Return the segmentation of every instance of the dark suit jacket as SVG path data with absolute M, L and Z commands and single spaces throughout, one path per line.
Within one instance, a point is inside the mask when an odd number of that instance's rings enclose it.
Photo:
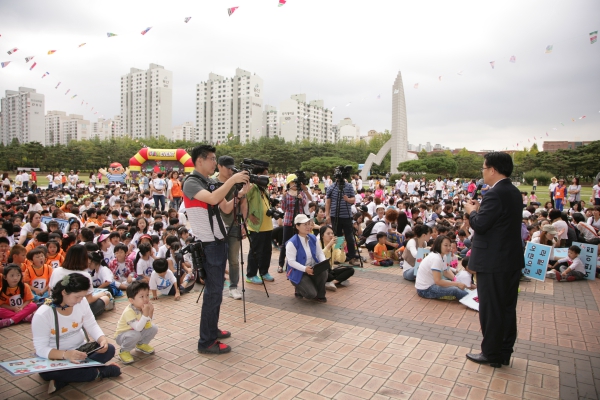
M 504 272 L 524 269 L 524 254 L 521 236 L 522 214 L 522 199 L 520 191 L 511 183 L 510 179 L 505 179 L 500 181 L 484 195 L 478 212 L 473 211 L 470 215 L 469 221 L 471 227 L 475 232 L 472 239 L 469 269 L 478 272 L 490 273 L 495 272 Z

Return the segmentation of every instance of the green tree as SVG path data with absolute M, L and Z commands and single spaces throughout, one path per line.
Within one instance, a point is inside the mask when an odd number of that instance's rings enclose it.
M 483 164 L 483 157 L 475 153 L 471 153 L 464 148 L 454 156 L 457 167 L 456 175 L 459 177 L 468 178 L 476 177 L 480 175 L 480 169 Z
M 358 165 L 358 163 L 348 160 L 337 157 L 316 157 L 301 163 L 300 169 L 308 174 L 310 172 L 315 172 L 321 175 L 331 175 L 336 167 L 341 166 L 345 166 L 349 165 L 352 166 L 352 173 L 356 173 Z

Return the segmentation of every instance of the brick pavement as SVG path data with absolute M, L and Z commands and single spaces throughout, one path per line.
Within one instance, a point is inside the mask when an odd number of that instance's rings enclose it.
M 357 269 L 350 286 L 328 293 L 328 304 L 320 304 L 294 298 L 292 287 L 281 274 L 274 274 L 276 282 L 267 284 L 270 298 L 261 286 L 246 284 L 247 323 L 243 322 L 242 303 L 225 296 L 221 313 L 221 328 L 233 331 L 233 337 L 225 341 L 233 347 L 232 353 L 220 356 L 199 355 L 196 350 L 200 304 L 196 304 L 197 293 L 185 295 L 179 303 L 164 297 L 154 303 L 159 333 L 153 344 L 157 354 L 149 356 L 134 354 L 137 362 L 123 367 L 122 377 L 97 382 L 70 385 L 58 392 L 54 399 L 177 398 L 237 399 L 254 398 L 285 399 L 289 398 L 312 399 L 330 398 L 343 399 L 497 399 L 526 398 L 597 399 L 600 393 L 600 282 L 555 283 L 551 281 L 522 283 L 518 307 L 519 336 L 511 366 L 498 369 L 467 362 L 464 353 L 479 350 L 480 337 L 477 313 L 454 301 L 425 300 L 416 296 L 413 284 L 403 280 L 399 267 L 384 268 L 365 265 L 366 269 Z M 0 375 L 0 398 L 51 398 L 46 394 L 47 386 L 37 375 L 15 378 L 2 371 Z M 0 331 L 0 360 L 28 358 L 32 352 L 30 324 L 21 324 Z M 123 307 L 118 302 L 117 311 L 104 313 L 99 323 L 113 344 L 112 334 Z

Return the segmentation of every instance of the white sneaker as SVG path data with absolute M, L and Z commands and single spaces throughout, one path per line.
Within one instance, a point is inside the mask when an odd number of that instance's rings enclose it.
M 242 296 L 240 292 L 237 288 L 230 288 L 229 293 L 231 298 L 238 300 L 242 299 Z
M 325 285 L 325 289 L 328 290 L 332 291 L 336 291 L 337 289 L 336 285 L 332 282 L 326 282 Z
M 343 281 L 340 284 L 340 285 L 345 287 L 350 286 L 350 282 L 347 280 Z

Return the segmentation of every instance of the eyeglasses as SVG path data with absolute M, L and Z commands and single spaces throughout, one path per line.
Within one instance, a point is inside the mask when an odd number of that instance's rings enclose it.
M 205 159 L 212 161 L 217 161 L 217 160 L 216 156 L 212 156 L 214 157 L 206 157 Z
M 485 169 L 489 169 L 492 167 L 484 167 L 480 169 L 480 170 L 482 174 Z

